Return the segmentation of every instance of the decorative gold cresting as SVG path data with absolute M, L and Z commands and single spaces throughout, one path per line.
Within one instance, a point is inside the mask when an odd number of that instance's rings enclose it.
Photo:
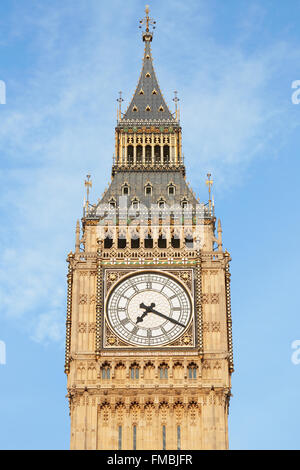
M 144 34 L 143 32 L 143 40 L 146 41 L 152 41 L 152 32 L 150 32 L 150 26 L 152 26 L 154 30 L 155 29 L 156 21 L 149 17 L 149 5 L 146 5 L 145 11 L 146 15 L 141 21 L 140 19 L 140 24 L 139 28 L 142 28 L 143 23 L 144 24 L 146 25 L 146 30 Z

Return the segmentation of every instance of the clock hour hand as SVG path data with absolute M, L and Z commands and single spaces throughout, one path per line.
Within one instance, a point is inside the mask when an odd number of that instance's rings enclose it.
M 142 322 L 145 316 L 147 316 L 148 312 L 146 310 L 142 315 L 137 317 L 136 323 Z
M 157 311 L 152 308 L 151 308 L 150 312 L 151 312 L 159 316 L 168 320 L 174 324 L 176 324 L 180 326 L 185 328 L 185 325 L 172 318 L 165 315 Z
M 143 303 L 141 303 L 140 306 L 140 308 L 144 309 L 145 311 L 142 315 L 137 317 L 136 323 L 142 322 L 145 316 L 147 316 L 148 312 L 151 312 L 153 308 L 154 306 L 155 308 L 155 304 L 153 303 L 148 307 Z

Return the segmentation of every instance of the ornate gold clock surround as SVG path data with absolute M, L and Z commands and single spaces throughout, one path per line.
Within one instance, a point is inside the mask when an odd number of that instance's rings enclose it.
M 103 341 L 102 345 L 103 349 L 135 349 L 138 351 L 142 350 L 157 349 L 161 348 L 162 346 L 135 346 L 128 343 L 121 339 L 111 328 L 106 317 L 107 300 L 111 292 L 120 281 L 128 278 L 137 273 L 160 273 L 173 279 L 182 286 L 189 296 L 192 308 L 191 320 L 186 328 L 179 338 L 162 347 L 165 348 L 180 348 L 197 348 L 196 337 L 196 328 L 197 322 L 194 298 L 195 292 L 195 282 L 193 268 L 185 269 L 181 268 L 175 269 L 147 268 L 143 267 L 134 269 L 132 268 L 108 268 L 104 269 L 104 309 L 102 313 L 102 335 Z

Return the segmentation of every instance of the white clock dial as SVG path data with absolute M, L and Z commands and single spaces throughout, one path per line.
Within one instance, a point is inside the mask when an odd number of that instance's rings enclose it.
M 133 345 L 146 346 L 159 346 L 167 344 L 175 340 L 185 331 L 191 320 L 192 309 L 190 297 L 184 287 L 170 276 L 154 272 L 145 272 L 132 275 L 116 285 L 110 294 L 106 304 L 106 315 L 112 329 L 120 338 Z

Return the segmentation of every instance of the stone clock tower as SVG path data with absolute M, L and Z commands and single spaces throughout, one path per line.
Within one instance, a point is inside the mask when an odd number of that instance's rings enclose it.
M 121 95 L 119 101 L 118 119 L 115 134 L 115 152 L 110 185 L 96 205 L 89 202 L 90 178 L 86 181 L 87 195 L 81 227 L 77 222 L 75 252 L 68 255 L 68 279 L 65 371 L 67 375 L 71 422 L 71 449 L 138 450 L 157 450 L 228 449 L 228 429 L 227 422 L 233 365 L 231 323 L 229 253 L 223 250 L 221 223 L 216 221 L 210 194 L 212 182 L 208 174 L 209 200 L 207 204 L 199 201 L 185 180 L 185 169 L 182 152 L 181 129 L 175 93 L 175 113 L 171 113 L 162 94 L 154 70 L 151 49 L 153 22 L 146 7 L 146 17 L 140 22 L 146 26 L 143 34 L 144 54 L 141 74 L 133 97 L 125 113 L 121 112 Z

